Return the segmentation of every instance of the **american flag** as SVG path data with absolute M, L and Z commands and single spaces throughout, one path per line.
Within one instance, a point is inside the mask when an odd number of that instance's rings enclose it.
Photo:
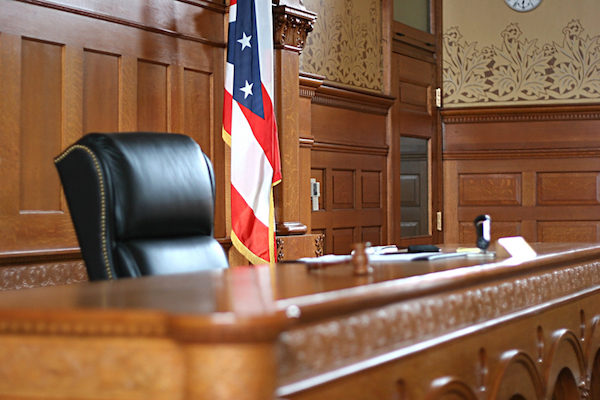
M 276 122 L 273 107 L 273 45 L 271 0 L 230 0 L 230 11 L 224 100 L 223 137 L 231 148 L 231 236 L 234 246 L 253 264 L 270 263 L 276 261 L 275 250 L 273 187 L 281 180 L 280 161 Z

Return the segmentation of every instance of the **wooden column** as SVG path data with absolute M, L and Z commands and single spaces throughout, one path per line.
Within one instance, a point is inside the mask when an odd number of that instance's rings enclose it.
M 310 117 L 310 102 L 301 103 L 299 71 L 299 57 L 309 32 L 313 29 L 316 14 L 307 10 L 300 0 L 274 0 L 273 12 L 274 30 L 275 106 L 278 128 L 282 167 L 282 182 L 275 187 L 274 195 L 276 222 L 277 250 L 278 260 L 291 259 L 322 254 L 322 236 L 309 234 L 310 218 L 310 154 L 306 155 L 301 149 L 305 141 L 306 132 L 301 135 L 304 120 Z
M 299 55 L 304 45 L 307 35 L 312 29 L 317 14 L 307 11 L 300 0 L 277 0 L 273 8 L 274 33 L 275 95 L 275 110 L 277 119 L 282 166 L 282 181 L 275 189 L 274 198 L 275 204 L 277 236 L 304 234 L 308 231 L 305 223 L 300 222 L 301 208 L 310 206 L 310 198 L 300 199 L 300 155 L 299 117 Z

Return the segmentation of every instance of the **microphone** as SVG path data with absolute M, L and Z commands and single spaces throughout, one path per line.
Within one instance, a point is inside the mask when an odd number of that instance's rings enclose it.
M 476 228 L 477 239 L 476 243 L 477 247 L 483 251 L 486 251 L 489 246 L 491 239 L 490 230 L 491 232 L 491 217 L 486 214 L 477 216 L 474 220 L 475 230 Z

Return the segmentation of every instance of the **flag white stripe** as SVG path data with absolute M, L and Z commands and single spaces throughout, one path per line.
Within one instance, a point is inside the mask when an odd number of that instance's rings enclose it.
M 257 219 L 269 227 L 270 194 L 273 169 L 263 150 L 257 141 L 245 117 L 236 101 L 232 102 L 232 126 L 231 155 L 232 163 L 246 167 L 238 168 L 232 168 L 231 175 L 231 183 L 253 210 Z
M 229 94 L 233 96 L 233 91 L 234 69 L 234 65 L 230 63 L 226 62 L 225 81 L 225 89 Z
M 236 21 L 237 13 L 237 4 L 233 4 L 235 5 L 230 5 L 229 10 L 229 23 L 234 22 Z
M 261 80 L 270 98 L 273 99 L 273 48 L 272 15 L 272 8 L 271 1 L 255 1 L 256 17 L 258 47 L 259 55 Z

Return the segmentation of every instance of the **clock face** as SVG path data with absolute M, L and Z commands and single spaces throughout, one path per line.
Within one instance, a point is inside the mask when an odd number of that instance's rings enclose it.
M 506 4 L 511 8 L 514 10 L 522 12 L 533 10 L 535 8 L 540 4 L 542 0 L 505 0 Z

